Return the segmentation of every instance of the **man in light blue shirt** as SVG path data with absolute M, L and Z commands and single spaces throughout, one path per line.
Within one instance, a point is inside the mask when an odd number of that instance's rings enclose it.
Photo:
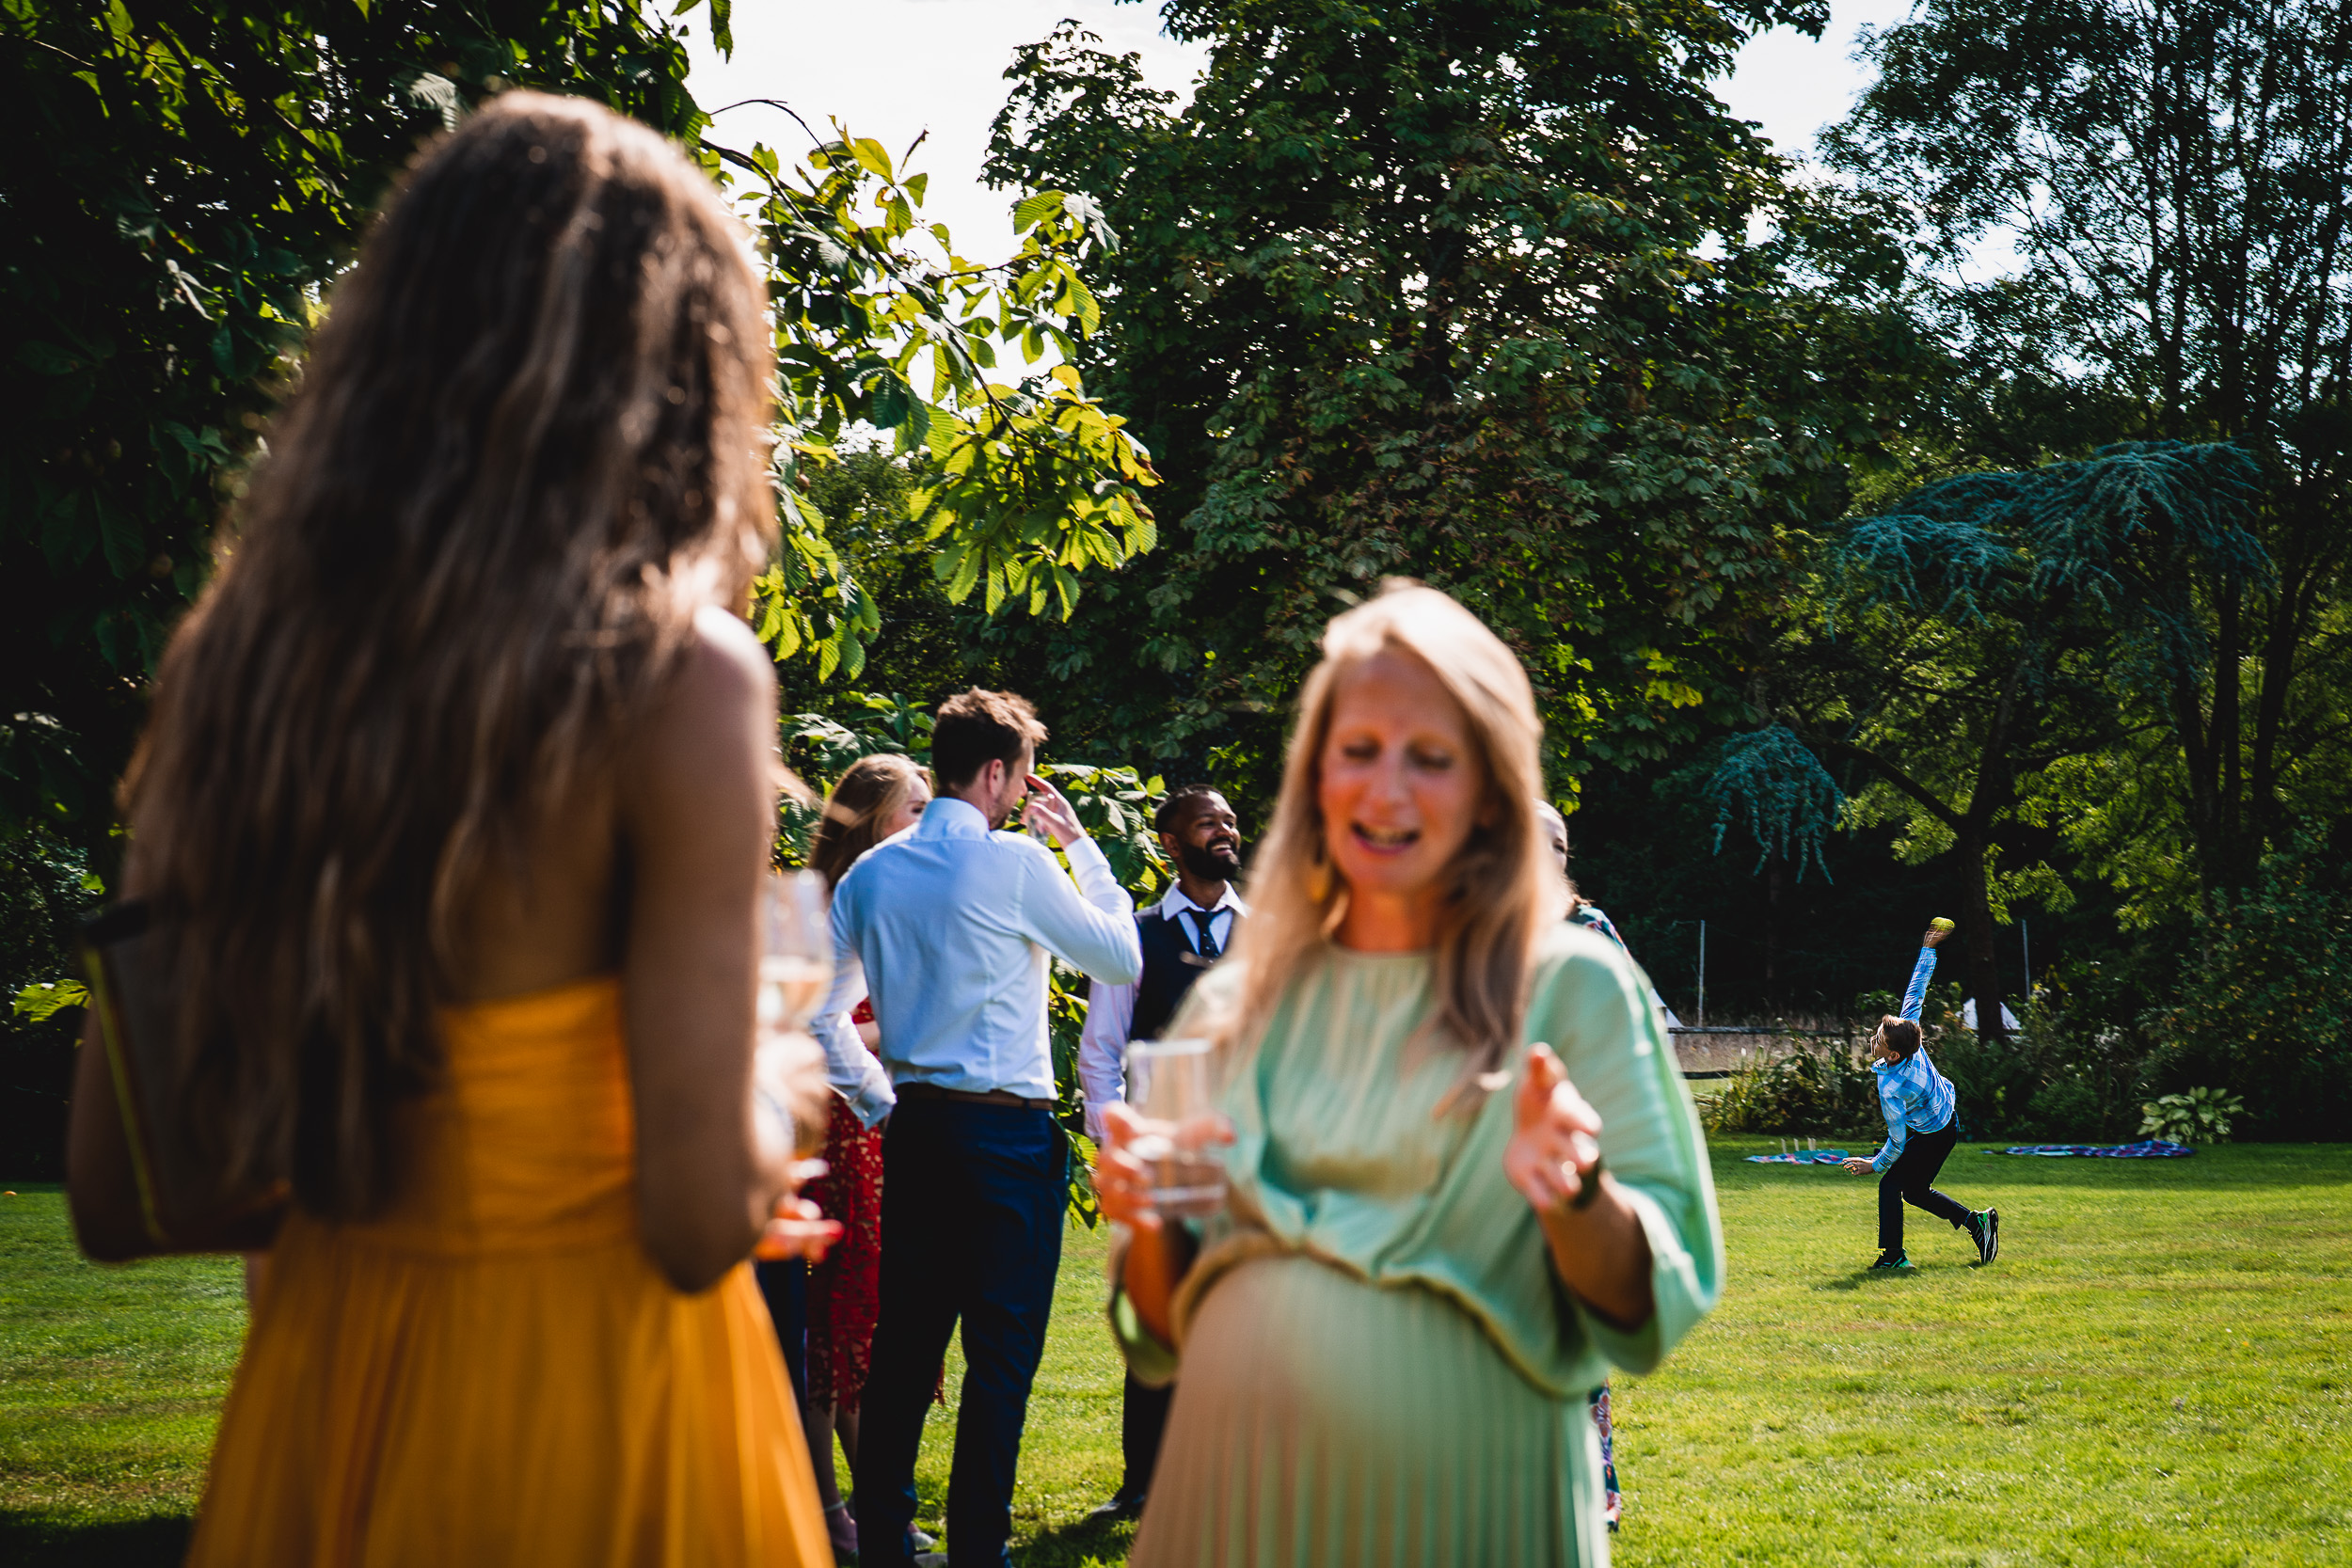
M 1050 784 L 1029 776 L 1026 817 L 1054 836 L 1068 857 L 1076 886 L 1043 845 L 1027 836 L 990 831 L 1009 814 L 1009 798 L 993 821 L 945 783 L 918 824 L 870 850 L 842 878 L 831 906 L 836 959 L 834 985 L 815 1025 L 826 1047 L 832 1080 L 868 1127 L 880 1124 L 909 1084 L 961 1092 L 1001 1091 L 1051 1103 L 1056 1094 L 1045 1011 L 1049 953 L 1110 984 L 1132 978 L 1141 968 L 1130 901 L 1100 851 Z M 861 1044 L 847 1010 L 867 994 L 881 1036 L 876 1052 Z M 1025 775 L 1008 774 L 1017 800 Z
M 1068 1143 L 1053 1115 L 1055 1089 L 1045 1011 L 1049 953 L 1108 983 L 1134 981 L 1143 963 L 1128 897 L 1066 801 L 1032 770 L 1044 729 L 1024 699 L 976 689 L 939 707 L 931 745 L 938 792 L 917 825 L 874 847 L 843 876 L 833 895 L 835 978 L 812 1027 L 826 1047 L 834 1082 L 868 1125 L 884 1124 L 880 1306 L 863 1402 L 856 1497 L 861 1561 L 907 1563 L 916 1453 L 938 1368 L 960 1320 L 966 1365 L 946 1507 L 948 1544 L 957 1563 L 1004 1563 L 1025 1405 L 1044 1344 L 1067 1200 Z M 1024 819 L 1064 849 L 1076 884 L 1041 842 L 996 831 L 1025 793 Z M 880 1032 L 878 1066 L 858 1041 L 848 1009 L 866 994 Z
M 1992 1261 L 1998 1252 L 1998 1215 L 1992 1208 L 1977 1213 L 1931 1186 L 1958 1139 L 1953 1086 L 1928 1057 L 1919 1021 L 1927 990 L 1936 965 L 1936 947 L 1952 927 L 1948 921 L 1937 921 L 1925 935 L 1899 1016 L 1883 1018 L 1873 1037 L 1869 1053 L 1888 1136 L 1874 1158 L 1844 1161 L 1848 1172 L 1882 1172 L 1879 1200 L 1881 1253 L 1872 1269 L 1910 1269 L 1903 1243 L 1903 1204 L 1910 1203 L 1969 1233 L 1984 1264 Z

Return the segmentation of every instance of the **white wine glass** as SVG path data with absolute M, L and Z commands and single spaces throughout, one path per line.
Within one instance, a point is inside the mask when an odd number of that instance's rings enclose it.
M 803 1029 L 821 1001 L 832 974 L 832 943 L 824 882 L 812 869 L 772 873 L 763 900 L 759 1015 L 762 1028 L 781 1030 Z
M 1203 1038 L 1133 1041 L 1126 1052 L 1127 1101 L 1142 1123 L 1128 1148 L 1150 1171 L 1150 1196 L 1158 1212 L 1167 1217 L 1200 1217 L 1216 1212 L 1225 1205 L 1227 1180 L 1223 1161 L 1211 1145 L 1220 1139 L 1224 1123 L 1216 1107 L 1211 1040 Z
M 825 1132 L 825 1078 L 822 1054 L 805 1027 L 822 1000 L 832 975 L 832 945 L 825 886 L 818 874 L 805 869 L 771 874 L 761 905 L 754 1090 L 761 1112 L 774 1118 L 798 1151 L 808 1155 L 821 1146 Z

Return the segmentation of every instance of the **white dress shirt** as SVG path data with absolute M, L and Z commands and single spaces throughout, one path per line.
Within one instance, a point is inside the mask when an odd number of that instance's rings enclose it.
M 1083 836 L 1066 848 L 1076 886 L 1045 846 L 1021 833 L 991 832 L 979 810 L 961 800 L 942 795 L 930 801 L 917 824 L 866 851 L 839 880 L 831 905 L 835 963 L 832 986 L 811 1026 L 828 1056 L 830 1081 L 870 1128 L 896 1103 L 894 1085 L 917 1082 L 964 1093 L 1000 1090 L 1046 1101 L 1056 1095 L 1045 1009 L 1048 952 L 1104 982 L 1131 982 L 1141 973 L 1140 948 L 1128 900 L 1098 847 Z M 868 996 L 881 1035 L 879 1062 L 860 1042 L 849 1016 L 859 997 Z
M 1124 1100 L 1123 1053 L 1129 1042 L 1139 979 L 1113 983 L 1098 977 L 1092 987 L 1075 1065 L 1086 1104 L 1085 1117 L 1088 1134 L 1099 1144 L 1103 1139 L 1102 1113 L 1106 1104 Z M 1228 883 L 1221 897 L 1206 911 L 1174 886 L 1154 908 L 1160 916 L 1173 924 L 1194 954 L 1200 951 L 1198 922 L 1206 919 L 1220 956 L 1230 945 L 1236 918 L 1248 914 L 1247 907 Z M 1192 911 L 1179 920 L 1179 911 Z

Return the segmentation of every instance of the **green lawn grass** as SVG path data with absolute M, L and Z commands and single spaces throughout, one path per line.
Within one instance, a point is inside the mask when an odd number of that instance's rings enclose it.
M 245 1318 L 240 1265 L 231 1258 L 170 1259 L 118 1270 L 88 1264 L 73 1249 L 57 1187 L 22 1186 L 0 1201 L 0 1561 L 32 1564 L 176 1563 L 201 1481 L 215 1420 L 235 1363 Z
M 1982 1271 L 1958 1235 L 1915 1212 L 1910 1240 L 1916 1274 L 1871 1278 L 1873 1183 L 1829 1168 L 1749 1165 L 1738 1157 L 1772 1146 L 1755 1138 L 1718 1140 L 1714 1161 L 1733 1263 L 1726 1302 L 1658 1375 L 1617 1385 L 1620 1465 L 1630 1498 L 1619 1564 L 2339 1564 L 2352 1560 L 2352 1147 L 2231 1146 L 2175 1162 L 2039 1161 L 1987 1156 L 1963 1144 L 1939 1184 L 1972 1205 L 2003 1210 L 2003 1259 Z M 234 1264 L 200 1259 L 98 1270 L 73 1257 L 54 1188 L 0 1200 L 0 1560 L 38 1565 L 174 1562 L 199 1487 L 211 1417 L 232 1367 L 243 1315 Z M 1031 1408 L 1017 1511 L 1020 1561 L 1057 1568 L 1120 1561 L 1131 1532 L 1082 1521 L 1118 1481 L 1119 1366 L 1099 1319 L 1101 1233 L 1069 1234 L 1052 1338 Z M 920 1475 L 926 1520 L 938 1523 L 953 1423 L 942 1410 L 928 1428 Z
M 1719 1140 L 1714 1162 L 1733 1267 L 1725 1304 L 1658 1375 L 1626 1385 L 1619 1418 L 1632 1502 L 1617 1560 L 1631 1565 L 1678 1563 L 2344 1564 L 2352 1551 L 2352 1148 L 2225 1147 L 2175 1162 L 2005 1158 L 1961 1145 L 1937 1185 L 1973 1207 L 1998 1206 L 2004 1218 L 2001 1259 L 1982 1270 L 1959 1233 L 1913 1210 L 1906 1237 L 1916 1274 L 1869 1276 L 1860 1271 L 1874 1253 L 1874 1181 L 1830 1168 L 1748 1164 L 1731 1156 L 1769 1148 L 1768 1139 Z

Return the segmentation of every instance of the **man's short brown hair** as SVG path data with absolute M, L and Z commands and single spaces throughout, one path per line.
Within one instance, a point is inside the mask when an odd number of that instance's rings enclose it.
M 1922 1042 L 1921 1027 L 1917 1022 L 1893 1015 L 1883 1015 L 1878 1029 L 1888 1048 L 1899 1057 L 1907 1059 L 1919 1050 Z
M 1041 744 L 1048 734 L 1026 699 L 1013 693 L 974 689 L 948 698 L 937 709 L 931 745 L 931 764 L 942 787 L 960 788 L 971 783 L 990 760 L 1000 760 L 1009 768 L 1017 765 L 1024 748 Z

